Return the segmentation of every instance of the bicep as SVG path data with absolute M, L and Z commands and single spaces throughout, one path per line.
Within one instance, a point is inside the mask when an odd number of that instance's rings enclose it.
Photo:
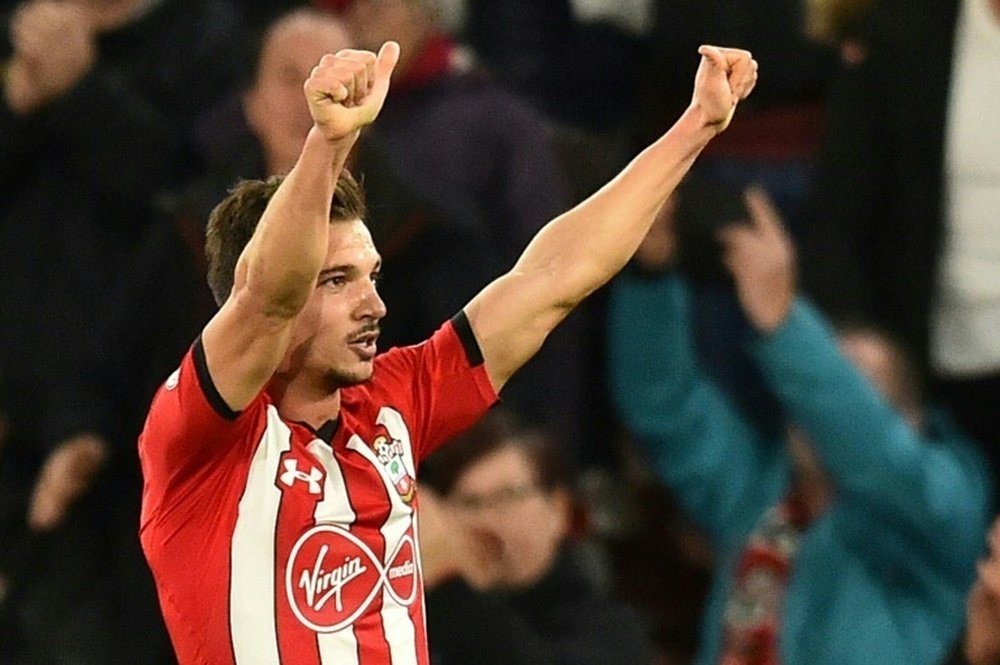
M 203 330 L 202 339 L 207 369 L 218 395 L 232 412 L 239 412 L 254 400 L 270 379 L 280 364 L 291 341 L 294 318 L 270 316 L 255 304 L 252 294 L 243 290 L 231 296 Z
M 544 269 L 522 270 L 515 269 L 495 280 L 478 294 L 465 309 L 469 322 L 482 353 L 487 373 L 494 389 L 498 392 L 516 371 L 538 351 L 548 335 L 572 311 L 573 303 L 562 303 L 552 297 L 555 273 Z

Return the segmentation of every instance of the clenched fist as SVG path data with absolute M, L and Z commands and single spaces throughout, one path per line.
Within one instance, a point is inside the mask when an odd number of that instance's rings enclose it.
M 758 65 L 749 52 L 741 49 L 723 48 L 705 45 L 698 48 L 702 58 L 696 74 L 692 105 L 701 113 L 704 123 L 721 133 L 728 126 L 733 116 L 737 103 L 748 96 L 756 83 Z
M 390 78 L 399 56 L 399 46 L 394 42 L 386 42 L 377 55 L 367 51 L 344 49 L 335 54 L 326 54 L 319 62 L 304 85 L 305 93 L 314 124 L 328 141 L 336 141 L 347 137 L 374 121 L 382 107 L 388 91 Z

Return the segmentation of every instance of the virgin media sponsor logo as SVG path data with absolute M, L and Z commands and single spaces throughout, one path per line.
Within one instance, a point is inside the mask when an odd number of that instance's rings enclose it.
M 286 570 L 285 583 L 289 603 L 296 616 L 304 625 L 318 632 L 335 632 L 351 626 L 371 605 L 378 593 L 384 589 L 395 602 L 408 607 L 414 602 L 417 588 L 417 571 L 414 542 L 409 532 L 402 537 L 385 563 L 378 560 L 370 548 L 352 533 L 335 525 L 317 525 L 302 535 L 292 550 Z

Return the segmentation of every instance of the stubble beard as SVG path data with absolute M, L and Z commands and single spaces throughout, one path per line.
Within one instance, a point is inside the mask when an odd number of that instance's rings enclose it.
M 330 392 L 337 390 L 362 384 L 368 381 L 371 377 L 373 373 L 370 363 L 366 369 L 353 372 L 345 369 L 333 368 L 327 371 L 324 382 Z

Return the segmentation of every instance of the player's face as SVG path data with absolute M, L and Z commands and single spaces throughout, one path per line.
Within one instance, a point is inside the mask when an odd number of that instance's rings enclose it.
M 297 318 L 289 358 L 293 370 L 317 377 L 328 390 L 362 382 L 371 377 L 380 322 L 386 313 L 386 308 L 377 291 L 376 285 L 382 263 L 367 228 L 360 220 L 334 222 L 330 225 L 328 254 L 314 291 L 306 306 Z
M 470 466 L 457 481 L 449 497 L 458 514 L 472 530 L 482 532 L 501 545 L 496 564 L 496 577 L 492 586 L 515 589 L 529 586 L 545 575 L 552 565 L 568 529 L 569 497 L 564 490 L 545 491 L 538 486 L 533 467 L 526 454 L 515 446 L 501 449 Z

